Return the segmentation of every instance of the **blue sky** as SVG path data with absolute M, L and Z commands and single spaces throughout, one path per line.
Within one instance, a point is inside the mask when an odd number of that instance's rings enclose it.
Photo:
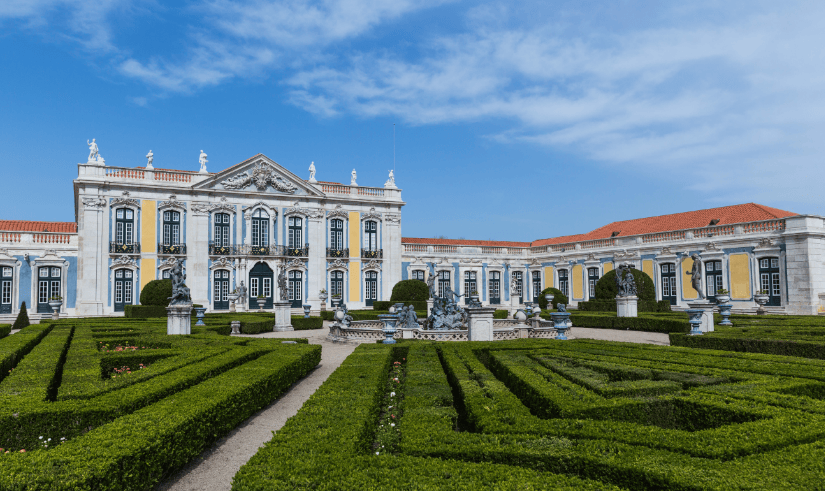
M 199 149 L 209 153 L 209 171 L 220 170 L 261 152 L 303 177 L 314 160 L 321 180 L 347 182 L 354 167 L 362 185 L 382 186 L 393 163 L 393 123 L 396 130 L 396 180 L 405 198 L 404 236 L 505 240 L 528 240 L 586 232 L 613 221 L 752 201 L 800 213 L 824 215 L 825 149 L 825 3 L 797 1 L 542 1 L 504 2 L 331 0 L 321 1 L 164 2 L 137 0 L 3 0 L 0 4 L 0 163 L 3 173 L 0 219 L 74 220 L 71 180 L 88 153 L 86 139 L 96 138 L 106 163 L 118 166 L 146 165 L 144 155 L 152 148 L 156 167 L 197 170 Z

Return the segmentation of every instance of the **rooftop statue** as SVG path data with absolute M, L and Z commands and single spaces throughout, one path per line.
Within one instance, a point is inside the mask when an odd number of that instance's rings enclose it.
M 314 162 L 311 162 L 311 164 L 309 168 L 310 175 L 309 176 L 308 182 L 313 183 L 317 182 L 316 178 L 315 180 L 316 169 L 314 165 Z
M 147 153 L 146 157 L 148 160 L 147 164 L 146 169 L 153 169 L 153 153 L 151 149 L 150 149 L 148 155 Z
M 356 181 L 357 177 L 356 171 L 354 168 L 351 174 L 351 186 L 358 186 Z
M 394 171 L 390 169 L 389 174 L 389 178 L 385 183 L 385 188 L 396 188 L 396 186 L 394 176 Z
M 202 150 L 200 150 L 199 162 L 200 166 L 200 173 L 207 173 L 206 165 L 208 161 L 207 158 L 207 154 Z
M 88 158 L 88 162 L 102 162 L 103 160 L 99 153 L 99 149 L 96 143 L 94 137 L 90 143 L 87 139 L 87 144 L 89 147 L 90 153 Z

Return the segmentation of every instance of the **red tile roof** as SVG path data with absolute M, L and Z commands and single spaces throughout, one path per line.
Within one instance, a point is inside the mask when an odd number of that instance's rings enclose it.
M 55 222 L 33 221 L 9 220 L 0 220 L 0 231 L 31 232 L 69 233 L 77 233 L 77 224 L 74 222 Z
M 777 219 L 796 215 L 798 214 L 753 203 L 742 204 L 652 217 L 613 222 L 587 233 L 538 240 L 531 242 L 483 241 L 443 239 L 402 238 L 402 243 L 409 244 L 486 246 L 499 247 L 532 247 L 611 238 L 613 232 L 620 232 L 615 236 L 619 237 L 707 227 L 712 220 L 718 220 L 717 225 L 723 225 Z
M 343 185 L 342 183 L 336 182 L 321 181 L 317 181 L 314 183 L 311 184 L 319 184 L 338 185 Z M 305 182 L 310 183 L 310 181 L 309 180 L 305 180 Z
M 166 172 L 173 172 L 193 174 L 200 174 L 200 171 L 184 170 L 167 169 L 152 167 L 154 168 L 150 170 Z M 144 166 L 138 166 L 137 169 L 146 170 L 148 169 Z M 206 174 L 214 174 L 216 173 L 210 172 L 204 173 Z

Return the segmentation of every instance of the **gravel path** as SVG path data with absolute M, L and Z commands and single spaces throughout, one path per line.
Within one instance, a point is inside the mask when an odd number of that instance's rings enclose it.
M 320 330 L 285 332 L 271 332 L 249 337 L 286 338 L 308 338 L 310 344 L 322 344 L 321 363 L 308 375 L 296 384 L 270 405 L 257 413 L 216 443 L 174 476 L 159 485 L 156 489 L 176 491 L 195 490 L 227 490 L 231 488 L 231 480 L 240 468 L 244 464 L 268 441 L 272 438 L 273 432 L 281 428 L 289 418 L 296 414 L 303 404 L 358 345 L 355 341 L 345 344 L 329 342 L 326 338 L 329 332 L 326 327 Z
M 569 339 L 584 338 L 589 339 L 651 344 L 670 346 L 669 335 L 665 333 L 661 333 L 637 331 L 626 331 L 610 329 L 590 328 L 575 327 L 573 326 L 567 336 Z

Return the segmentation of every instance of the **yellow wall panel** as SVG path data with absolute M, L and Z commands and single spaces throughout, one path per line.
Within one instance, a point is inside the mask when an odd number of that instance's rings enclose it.
M 355 257 L 357 258 L 361 256 L 360 247 L 360 212 L 349 212 L 349 243 L 350 257 Z
M 613 263 L 611 262 L 605 262 L 603 266 L 603 274 L 605 274 L 613 270 Z
M 544 285 L 545 289 L 548 288 L 554 287 L 554 280 L 553 276 L 554 272 L 554 268 L 552 266 L 548 266 L 544 268 Z
M 681 272 L 682 290 L 683 298 L 689 300 L 694 299 L 698 299 L 698 292 L 693 288 L 691 276 L 685 273 L 690 272 L 693 266 L 693 258 L 687 257 L 682 260 L 682 268 Z
M 156 259 L 152 258 L 150 259 L 144 258 L 140 260 L 140 291 L 142 291 L 144 286 L 149 282 L 155 279 L 156 273 Z M 141 292 L 138 292 L 136 296 L 139 298 Z
M 654 268 L 653 261 L 651 260 L 643 260 L 642 263 L 642 271 L 645 272 L 654 282 Z
M 157 253 L 157 203 L 153 200 L 141 200 L 141 249 L 143 253 Z
M 583 299 L 584 295 L 583 290 L 583 284 L 582 271 L 583 269 L 581 264 L 575 264 L 572 269 L 572 278 L 573 298 L 578 299 Z
M 730 276 L 730 290 L 732 299 L 751 299 L 750 277 L 749 258 L 747 254 L 733 254 L 729 256 Z
M 349 300 L 355 302 L 361 301 L 360 300 L 361 274 L 360 276 L 361 268 L 361 262 L 349 262 L 349 277 L 350 285 Z

